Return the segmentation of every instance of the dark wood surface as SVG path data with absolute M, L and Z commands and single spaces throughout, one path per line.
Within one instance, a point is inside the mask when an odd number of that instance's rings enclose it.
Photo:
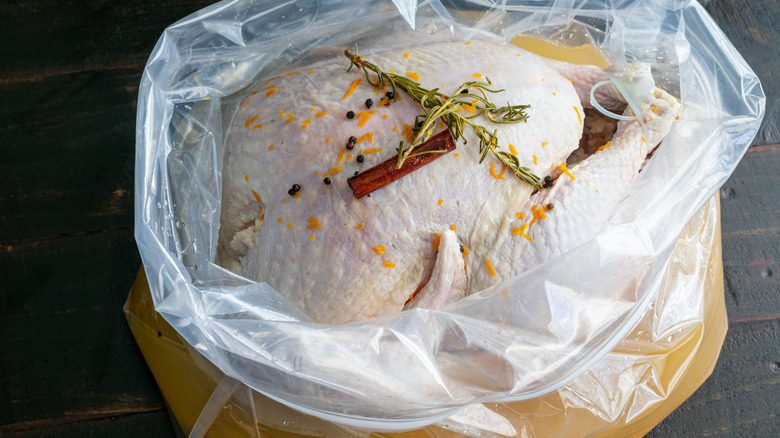
M 146 0 L 34 1 L 8 0 L 0 4 L 0 118 L 0 270 L 3 280 L 0 290 L 0 436 L 125 436 L 168 437 L 175 436 L 164 403 L 127 327 L 121 308 L 141 262 L 132 236 L 134 131 L 137 88 L 146 58 L 166 25 L 211 3 L 207 0 L 156 2 Z M 766 118 L 750 150 L 721 191 L 724 268 L 730 329 L 720 359 L 712 376 L 694 395 L 650 433 L 651 437 L 780 436 L 780 421 L 780 171 L 780 1 L 712 0 L 702 2 L 762 80 L 768 98 Z

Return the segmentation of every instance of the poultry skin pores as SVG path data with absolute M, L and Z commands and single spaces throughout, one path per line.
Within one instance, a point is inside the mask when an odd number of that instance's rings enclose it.
M 427 89 L 439 88 L 444 94 L 453 94 L 463 82 L 490 79 L 499 92 L 486 96 L 497 105 L 528 105 L 526 122 L 496 125 L 482 115 L 474 120 L 497 135 L 499 150 L 508 151 L 540 178 L 557 177 L 554 185 L 535 192 L 533 186 L 520 180 L 491 154 L 480 164 L 479 140 L 469 128 L 455 150 L 361 199 L 356 199 L 346 179 L 396 155 L 399 142 L 411 140 L 412 125 L 423 109 L 399 89 L 398 100 L 385 105 L 388 88 L 372 87 L 361 69 L 348 68 L 349 60 L 342 57 L 261 80 L 243 98 L 226 135 L 218 263 L 245 277 L 270 284 L 319 323 L 340 323 L 361 320 L 417 306 L 435 308 L 503 281 L 591 239 L 599 230 L 641 167 L 648 152 L 667 134 L 680 106 L 674 98 L 657 88 L 643 100 L 644 132 L 637 121 L 621 121 L 612 140 L 586 159 L 569 169 L 565 160 L 579 145 L 590 88 L 607 77 L 600 69 L 548 60 L 508 44 L 449 42 L 371 54 L 365 57 L 385 71 L 408 77 Z M 614 110 L 626 106 L 611 86 L 599 88 L 598 101 Z M 632 70 L 612 69 L 631 80 Z M 346 147 L 352 136 L 354 148 Z

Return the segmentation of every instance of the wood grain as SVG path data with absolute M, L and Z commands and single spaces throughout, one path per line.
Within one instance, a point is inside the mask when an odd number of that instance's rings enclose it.
M 0 351 L 9 352 L 0 358 L 3 386 L 0 401 L 0 425 L 48 421 L 69 422 L 164 408 L 159 394 L 131 336 L 121 309 L 129 287 L 140 264 L 131 229 L 120 230 L 75 237 L 5 245 L 0 253 L 0 264 L 6 272 L 14 272 L 14 280 L 0 291 L 0 301 L 3 311 L 0 315 Z
M 133 217 L 132 192 L 134 150 L 135 102 L 141 70 L 118 70 L 109 72 L 101 71 L 59 75 L 36 80 L 33 85 L 23 82 L 0 84 L 0 126 L 6 142 L 0 150 L 0 185 L 4 188 L 0 203 L 0 242 L 6 243 L 53 238 L 129 226 Z
M 0 435 L 18 438 L 37 438 L 46 437 L 69 438 L 98 437 L 119 437 L 168 438 L 176 438 L 171 418 L 164 408 L 147 412 L 138 412 L 110 415 L 77 421 L 56 422 L 56 421 L 15 424 L 10 426 L 0 426 Z
M 780 3 L 776 0 L 705 0 L 700 1 L 726 35 L 730 41 L 756 73 L 767 96 L 766 117 L 753 143 L 757 145 L 775 144 L 780 143 L 780 85 L 780 34 Z
M 780 217 L 778 204 L 780 184 L 776 169 L 780 169 L 780 145 L 751 147 L 731 177 L 721 189 L 722 229 L 724 266 L 726 295 L 730 318 L 740 319 L 750 315 L 768 315 L 780 313 L 780 227 Z
M 50 77 L 89 72 L 134 69 L 140 72 L 157 40 L 168 25 L 214 2 L 205 0 L 180 0 L 169 2 L 160 2 L 148 0 L 124 0 L 52 1 L 7 0 L 0 3 L 0 14 L 3 18 L 2 40 L 0 44 L 0 59 L 7 61 L 0 64 L 0 83 L 34 81 Z
M 174 436 L 161 396 L 129 331 L 121 309 L 140 263 L 132 232 L 132 209 L 135 109 L 137 88 L 146 59 L 166 26 L 212 2 L 203 0 L 186 2 L 116 1 L 7 1 L 0 4 L 0 131 L 4 140 L 0 153 L 0 270 L 5 278 L 0 295 L 0 436 Z

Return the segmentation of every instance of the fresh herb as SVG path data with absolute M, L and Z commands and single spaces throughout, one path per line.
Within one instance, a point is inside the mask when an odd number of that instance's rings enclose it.
M 401 89 L 423 108 L 424 113 L 416 117 L 413 130 L 414 138 L 407 148 L 402 140 L 397 149 L 397 167 L 400 168 L 406 158 L 418 155 L 413 151 L 432 135 L 436 120 L 441 119 L 452 133 L 455 140 L 462 138 L 465 144 L 464 131 L 467 125 L 473 129 L 480 142 L 480 164 L 490 152 L 521 180 L 530 184 L 537 189 L 541 188 L 540 178 L 531 172 L 529 168 L 521 166 L 517 157 L 511 153 L 499 150 L 497 130 L 491 131 L 473 120 L 484 114 L 491 122 L 499 124 L 509 124 L 523 122 L 528 117 L 525 111 L 531 105 L 509 105 L 498 107 L 489 100 L 487 93 L 500 93 L 504 89 L 494 90 L 487 87 L 495 85 L 486 77 L 486 81 L 470 81 L 463 83 L 451 97 L 439 92 L 438 88 L 427 90 L 417 82 L 405 77 L 383 71 L 376 65 L 345 49 L 345 56 L 351 61 L 348 71 L 354 66 L 363 70 L 369 83 L 376 87 L 384 87 L 387 83 L 392 89 L 393 100 L 397 100 L 397 90 Z M 466 106 L 471 114 L 467 117 L 458 113 Z M 371 71 L 376 75 L 376 80 L 371 80 Z

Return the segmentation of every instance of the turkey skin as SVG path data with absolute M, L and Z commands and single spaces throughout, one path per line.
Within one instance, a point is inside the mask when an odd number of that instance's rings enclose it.
M 521 164 L 540 177 L 557 177 L 555 186 L 536 191 L 490 155 L 480 164 L 479 140 L 468 128 L 455 150 L 361 199 L 356 199 L 346 179 L 394 156 L 400 141 L 408 141 L 421 107 L 399 89 L 397 101 L 387 102 L 388 88 L 373 87 L 361 69 L 348 70 L 349 60 L 340 56 L 314 65 L 299 67 L 279 76 L 259 80 L 242 99 L 225 136 L 225 144 L 218 263 L 247 278 L 268 283 L 320 323 L 345 323 L 400 311 L 415 306 L 435 308 L 509 278 L 594 236 L 646 157 L 648 145 L 658 142 L 668 131 L 675 101 L 662 94 L 647 97 L 647 133 L 635 122 L 621 122 L 611 144 L 570 170 L 565 160 L 578 146 L 583 128 L 581 94 L 603 76 L 601 70 L 549 61 L 511 45 L 480 42 L 448 42 L 364 55 L 385 71 L 412 78 L 426 88 L 453 94 L 463 82 L 490 79 L 498 92 L 487 97 L 497 105 L 528 105 L 526 122 L 495 125 L 482 115 L 474 119 L 498 136 L 500 150 L 515 154 Z M 469 117 L 468 106 L 460 112 Z

